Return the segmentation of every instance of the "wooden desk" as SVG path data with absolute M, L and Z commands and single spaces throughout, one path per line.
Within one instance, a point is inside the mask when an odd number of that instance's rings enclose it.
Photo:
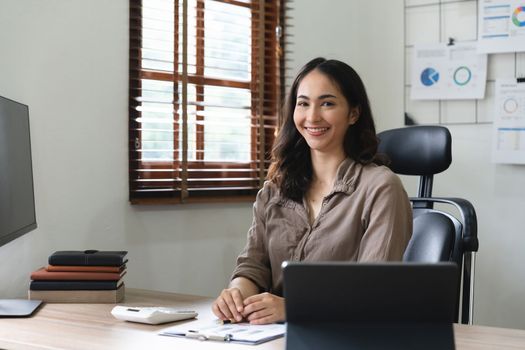
M 283 338 L 256 346 L 223 343 L 161 336 L 157 335 L 160 329 L 170 326 L 172 324 L 156 326 L 131 323 L 117 320 L 109 313 L 114 305 L 110 304 L 46 304 L 32 318 L 0 319 L 0 349 L 132 349 L 190 349 L 194 350 L 215 349 L 227 349 L 283 350 L 286 346 Z M 525 349 L 525 331 L 487 327 L 455 325 L 456 346 L 458 350 L 509 349 Z M 211 299 L 185 295 L 128 289 L 124 305 L 143 306 L 174 306 L 186 309 L 193 309 L 199 311 L 199 319 L 215 319 L 210 309 Z

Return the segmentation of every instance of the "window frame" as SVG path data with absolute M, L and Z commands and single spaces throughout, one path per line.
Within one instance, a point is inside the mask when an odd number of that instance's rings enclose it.
M 129 111 L 130 115 L 129 134 L 129 197 L 131 204 L 162 204 L 232 202 L 253 201 L 257 190 L 250 190 L 245 193 L 241 191 L 225 191 L 221 196 L 217 193 L 202 193 L 189 196 L 185 195 L 183 186 L 180 191 L 142 195 L 135 191 L 134 184 L 141 170 L 150 169 L 148 177 L 142 179 L 154 182 L 161 179 L 160 169 L 172 168 L 172 182 L 176 184 L 175 175 L 181 167 L 187 171 L 208 170 L 206 176 L 211 183 L 232 177 L 229 173 L 235 169 L 243 168 L 245 172 L 259 171 L 259 188 L 262 187 L 270 161 L 271 147 L 278 123 L 278 107 L 281 103 L 283 91 L 284 57 L 282 48 L 284 35 L 277 39 L 275 32 L 275 26 L 283 27 L 284 15 L 281 0 L 247 2 L 232 0 L 213 0 L 220 2 L 251 9 L 252 18 L 251 47 L 251 56 L 252 74 L 251 81 L 241 81 L 204 77 L 204 22 L 205 0 L 197 0 L 197 15 L 196 19 L 197 37 L 196 59 L 197 65 L 195 74 L 186 74 L 187 84 L 194 84 L 196 91 L 196 102 L 204 102 L 204 87 L 209 86 L 245 88 L 251 90 L 251 161 L 244 163 L 204 161 L 204 125 L 197 124 L 195 129 L 197 149 L 196 161 L 186 161 L 186 166 L 182 165 L 184 161 L 177 146 L 180 140 L 181 115 L 174 111 L 173 146 L 173 161 L 146 161 L 139 158 L 137 150 L 142 142 L 142 132 L 136 118 L 140 117 L 140 112 L 135 109 L 141 104 L 137 99 L 140 95 L 141 83 L 143 79 L 170 82 L 180 82 L 183 78 L 178 70 L 179 48 L 179 28 L 180 14 L 174 10 L 174 72 L 164 72 L 141 68 L 141 42 L 137 43 L 132 34 L 133 30 L 141 30 L 142 26 L 142 0 L 130 0 L 130 60 Z M 257 88 L 255 85 L 261 70 L 257 71 L 257 57 L 262 54 L 265 58 L 262 73 L 265 77 Z M 173 107 L 176 112 L 180 104 L 178 84 L 174 84 L 173 99 Z M 280 47 L 280 56 L 276 52 L 277 64 L 272 64 L 272 54 L 267 53 Z M 260 24 L 261 11 L 258 6 L 264 2 L 263 16 L 264 31 Z M 243 180 L 228 182 L 242 187 Z M 174 0 L 175 10 L 183 0 Z M 275 19 L 275 25 L 272 29 L 273 22 L 267 20 L 268 15 Z M 185 182 L 198 180 L 198 176 L 193 176 Z M 215 169 L 214 176 L 210 176 L 210 169 Z M 264 48 L 257 45 L 260 41 L 264 42 Z M 197 105 L 197 112 L 205 107 Z M 269 3 L 271 12 L 266 12 Z M 179 174 L 181 178 L 184 182 L 184 174 Z M 197 120 L 205 118 L 197 115 Z

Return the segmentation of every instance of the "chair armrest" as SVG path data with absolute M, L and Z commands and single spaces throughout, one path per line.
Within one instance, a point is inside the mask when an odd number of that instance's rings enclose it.
M 413 203 L 442 203 L 451 205 L 457 208 L 461 216 L 464 228 L 462 238 L 462 243 L 465 251 L 470 252 L 478 251 L 479 247 L 479 242 L 477 236 L 477 218 L 475 210 L 472 204 L 467 200 L 461 198 L 447 197 L 434 197 L 428 198 L 414 197 L 409 197 L 410 201 Z

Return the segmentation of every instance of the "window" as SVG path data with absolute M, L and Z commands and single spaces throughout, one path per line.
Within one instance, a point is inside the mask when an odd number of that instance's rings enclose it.
M 278 107 L 281 103 L 284 77 L 282 39 L 283 8 L 278 0 L 130 0 L 129 150 L 130 201 L 135 204 L 152 203 L 172 203 L 251 200 L 263 183 L 270 160 L 270 153 L 277 122 Z

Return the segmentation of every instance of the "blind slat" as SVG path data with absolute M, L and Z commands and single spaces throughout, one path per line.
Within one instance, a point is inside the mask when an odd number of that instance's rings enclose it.
M 230 0 L 226 2 L 231 3 L 240 7 L 251 8 L 253 12 L 258 12 L 258 8 L 259 8 L 258 4 L 253 1 L 232 1 Z M 153 4 L 149 3 L 143 1 L 143 5 L 133 0 L 130 4 L 130 9 L 141 10 L 145 8 L 164 10 L 165 8 L 154 6 Z M 265 3 L 265 10 L 268 14 L 270 12 L 277 13 L 275 3 Z M 205 4 L 208 0 L 194 0 L 193 3 L 198 4 Z M 165 0 L 165 4 L 173 6 L 173 0 Z M 286 8 L 291 9 L 293 8 L 287 6 Z M 179 5 L 180 8 L 180 2 Z

